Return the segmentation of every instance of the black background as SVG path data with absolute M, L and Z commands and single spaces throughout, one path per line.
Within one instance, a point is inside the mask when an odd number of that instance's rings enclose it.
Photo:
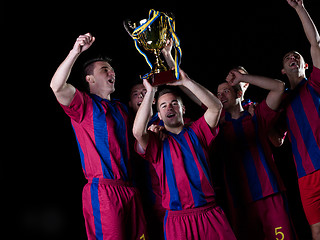
M 181 67 L 192 78 L 214 92 L 217 83 L 223 80 L 232 67 L 242 65 L 251 73 L 280 79 L 286 82 L 286 77 L 281 75 L 281 63 L 283 55 L 290 50 L 294 49 L 300 52 L 311 67 L 310 47 L 297 14 L 284 0 L 256 1 L 207 1 L 199 0 L 190 2 L 186 1 L 113 1 L 57 2 L 26 2 L 10 8 L 10 13 L 4 18 L 5 28 L 2 38 L 12 49 L 8 58 L 9 65 L 7 69 L 10 98 L 6 98 L 4 105 L 10 123 L 10 134 L 6 137 L 9 147 L 5 147 L 11 157 L 9 162 L 11 171 L 2 170 L 8 182 L 12 180 L 12 184 L 4 184 L 7 198 L 10 203 L 10 226 L 18 226 L 24 236 L 42 239 L 86 239 L 81 202 L 81 191 L 86 182 L 83 175 L 77 148 L 70 121 L 59 106 L 49 86 L 51 78 L 59 65 L 71 50 L 78 35 L 89 32 L 97 38 L 94 45 L 80 56 L 73 69 L 69 82 L 81 89 L 80 70 L 85 60 L 99 52 L 113 59 L 112 65 L 116 73 L 116 91 L 112 96 L 127 101 L 128 89 L 130 83 L 149 70 L 144 58 L 135 49 L 133 41 L 123 28 L 122 21 L 126 19 L 138 19 L 147 18 L 149 9 L 153 8 L 157 10 L 174 13 L 176 20 L 176 32 L 180 40 L 183 53 Z M 284 146 L 275 150 L 275 158 L 287 187 L 289 200 L 294 222 L 301 239 L 310 239 L 308 226 L 302 211 L 296 186 L 296 175 L 290 152 L 290 147 L 286 139 Z M 316 0 L 305 0 L 305 5 L 316 25 L 320 27 L 318 4 Z M 266 92 L 251 86 L 247 92 L 246 97 L 258 102 L 265 98 Z M 196 107 L 190 102 L 186 113 L 194 112 Z M 4 51 L 7 45 L 3 44 Z

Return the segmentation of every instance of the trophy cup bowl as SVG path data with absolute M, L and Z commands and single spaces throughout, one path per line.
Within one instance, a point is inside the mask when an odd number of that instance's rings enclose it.
M 142 78 L 147 78 L 150 83 L 154 86 L 160 85 L 176 81 L 176 79 L 172 70 L 167 71 L 167 69 L 160 57 L 161 49 L 166 46 L 167 42 L 170 38 L 170 27 L 167 18 L 161 17 L 157 17 L 151 24 L 147 26 L 145 30 L 137 34 L 133 33 L 137 28 L 144 25 L 148 21 L 147 19 L 143 19 L 138 22 L 133 22 L 129 20 L 124 20 L 123 24 L 126 30 L 133 39 L 136 39 L 138 45 L 143 47 L 146 51 L 150 52 L 154 55 L 156 60 L 153 66 L 151 71 Z M 137 47 L 138 51 L 145 56 L 146 60 L 148 61 L 146 56 Z

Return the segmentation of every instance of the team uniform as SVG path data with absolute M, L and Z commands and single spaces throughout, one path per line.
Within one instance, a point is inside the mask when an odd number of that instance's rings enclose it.
M 295 233 L 287 209 L 287 205 L 285 197 L 283 193 L 284 187 L 274 162 L 270 146 L 268 140 L 268 130 L 277 118 L 278 113 L 269 108 L 264 100 L 262 103 L 257 105 L 253 115 L 245 110 L 239 119 L 232 119 L 230 113 L 226 112 L 224 117 L 220 121 L 220 133 L 218 139 L 218 147 L 223 164 L 224 172 L 224 181 L 226 185 L 227 198 L 229 203 L 231 223 L 239 239 L 281 239 L 276 233 L 277 231 L 284 235 L 284 239 L 295 239 Z
M 82 198 L 83 204 L 83 212 L 85 220 L 88 239 L 142 239 L 146 231 L 145 226 L 145 221 L 139 194 L 136 188 L 131 185 L 130 158 L 128 139 L 128 116 L 126 107 L 118 101 L 110 101 L 103 99 L 96 95 L 84 93 L 77 90 L 70 106 L 65 106 L 61 105 L 66 113 L 70 118 L 76 137 L 80 155 L 83 171 L 85 176 L 88 181 L 83 190 Z
M 141 153 L 136 144 L 136 149 L 139 154 L 153 164 L 159 178 L 160 186 L 162 193 L 162 206 L 167 209 L 164 221 L 164 229 L 165 239 L 226 239 L 230 240 L 235 238 L 231 228 L 221 208 L 216 205 L 215 200 L 215 193 L 212 184 L 210 171 L 209 170 L 208 153 L 210 145 L 218 133 L 218 128 L 211 129 L 203 117 L 194 122 L 188 127 L 184 127 L 182 131 L 177 135 L 169 132 L 167 138 L 163 141 L 154 133 L 149 133 L 149 141 L 145 152 Z
M 286 109 L 286 118 L 288 129 L 288 133 L 292 146 L 292 150 L 297 172 L 301 198 L 304 210 L 310 225 L 320 222 L 320 139 L 320 69 L 314 67 L 309 79 L 303 79 L 295 89 L 288 92 L 284 101 Z

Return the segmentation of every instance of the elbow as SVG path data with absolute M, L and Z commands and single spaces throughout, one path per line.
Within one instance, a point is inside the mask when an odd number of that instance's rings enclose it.
M 143 131 L 140 131 L 142 130 L 136 127 L 134 125 L 132 131 L 134 137 L 139 141 L 141 138 L 142 140 L 143 134 L 144 136 Z
M 276 91 L 283 93 L 285 90 L 285 83 L 283 81 L 277 80 L 279 81 Z

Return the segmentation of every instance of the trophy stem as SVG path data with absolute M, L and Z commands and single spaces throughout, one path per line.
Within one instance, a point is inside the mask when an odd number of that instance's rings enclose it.
M 167 69 L 163 63 L 163 62 L 160 57 L 160 50 L 158 49 L 153 49 L 153 52 L 156 58 L 156 61 L 154 65 L 153 73 L 155 74 L 165 71 L 167 71 Z

